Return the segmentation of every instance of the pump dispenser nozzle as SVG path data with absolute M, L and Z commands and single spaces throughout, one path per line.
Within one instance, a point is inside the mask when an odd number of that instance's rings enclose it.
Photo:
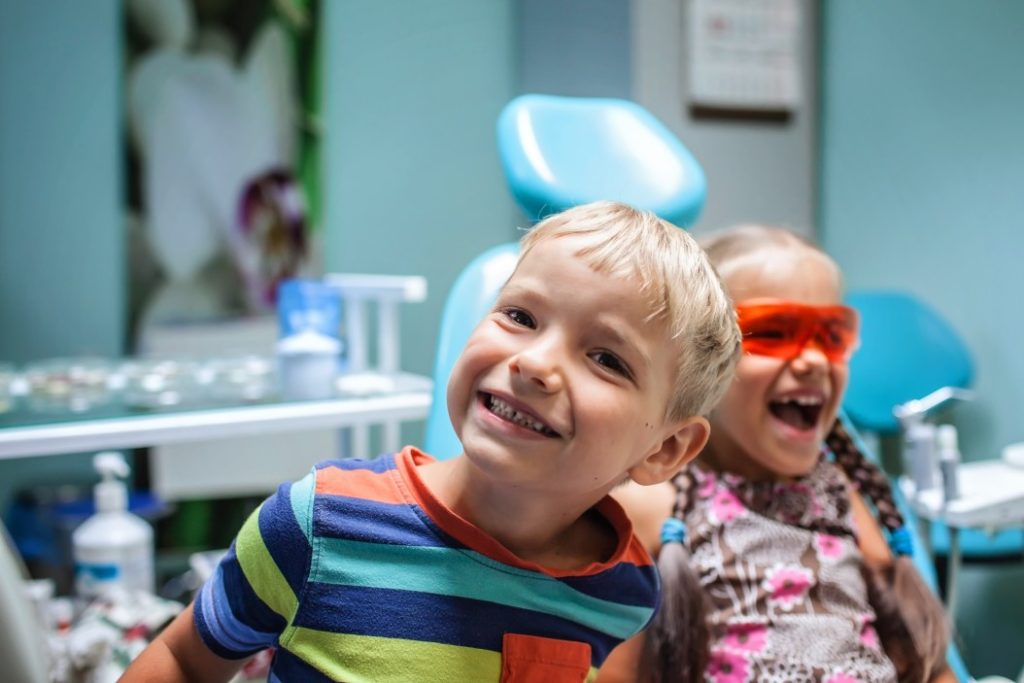
M 130 470 L 123 456 L 117 452 L 100 452 L 94 458 L 93 463 L 94 467 L 101 476 L 101 482 L 94 487 L 95 504 L 98 512 L 111 512 L 127 510 L 128 505 L 127 487 L 121 479 L 128 476 Z

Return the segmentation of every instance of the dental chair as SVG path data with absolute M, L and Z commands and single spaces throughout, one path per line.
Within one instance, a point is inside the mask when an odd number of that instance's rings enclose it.
M 863 431 L 885 436 L 900 436 L 901 425 L 893 410 L 899 406 L 906 406 L 945 387 L 954 388 L 946 395 L 954 397 L 973 382 L 973 364 L 967 346 L 957 332 L 936 311 L 909 293 L 891 290 L 866 290 L 850 292 L 845 299 L 861 314 L 861 346 L 850 361 L 850 380 L 843 408 L 852 423 Z M 1024 529 L 1009 529 L 990 535 L 979 529 L 965 529 L 959 532 L 960 553 L 965 563 L 990 562 L 1020 562 L 1024 557 Z M 945 578 L 950 542 L 949 530 L 940 522 L 930 524 L 929 541 L 939 572 L 939 589 L 945 593 Z M 925 419 L 931 410 L 917 417 Z

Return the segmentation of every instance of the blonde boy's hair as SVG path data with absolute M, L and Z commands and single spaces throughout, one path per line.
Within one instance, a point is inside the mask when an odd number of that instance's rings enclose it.
M 611 277 L 635 279 L 651 307 L 647 321 L 664 320 L 670 332 L 670 340 L 676 347 L 677 375 L 674 393 L 666 410 L 669 420 L 708 414 L 729 386 L 740 351 L 741 340 L 734 309 L 715 272 L 695 240 L 684 231 L 648 212 L 621 203 L 604 201 L 575 207 L 547 218 L 526 234 L 521 241 L 520 262 L 538 243 L 567 236 L 588 236 L 592 240 L 576 254 L 597 272 Z

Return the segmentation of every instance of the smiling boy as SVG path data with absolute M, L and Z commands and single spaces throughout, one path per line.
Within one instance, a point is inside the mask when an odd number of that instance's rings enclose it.
M 448 410 L 464 451 L 452 460 L 438 461 L 412 447 L 374 461 L 325 462 L 299 483 L 282 486 L 246 524 L 224 562 L 193 604 L 134 664 L 124 680 L 226 680 L 242 658 L 266 645 L 278 647 L 270 680 L 574 682 L 591 679 L 611 648 L 644 627 L 658 602 L 658 576 L 620 507 L 606 494 L 627 478 L 645 486 L 668 480 L 706 444 L 709 427 L 705 416 L 729 383 L 741 343 L 732 307 L 702 252 L 687 234 L 652 215 L 618 203 L 602 202 L 578 207 L 548 218 L 524 237 L 519 263 L 490 314 L 476 328 L 453 369 L 448 388 Z

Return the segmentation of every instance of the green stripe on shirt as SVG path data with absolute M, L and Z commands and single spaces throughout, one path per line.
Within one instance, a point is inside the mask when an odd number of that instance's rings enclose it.
M 253 590 L 262 601 L 275 612 L 287 620 L 294 614 L 297 607 L 297 598 L 285 578 L 276 565 L 265 545 L 259 529 L 259 517 L 263 504 L 246 520 L 236 539 L 235 544 L 236 554 L 241 569 Z

